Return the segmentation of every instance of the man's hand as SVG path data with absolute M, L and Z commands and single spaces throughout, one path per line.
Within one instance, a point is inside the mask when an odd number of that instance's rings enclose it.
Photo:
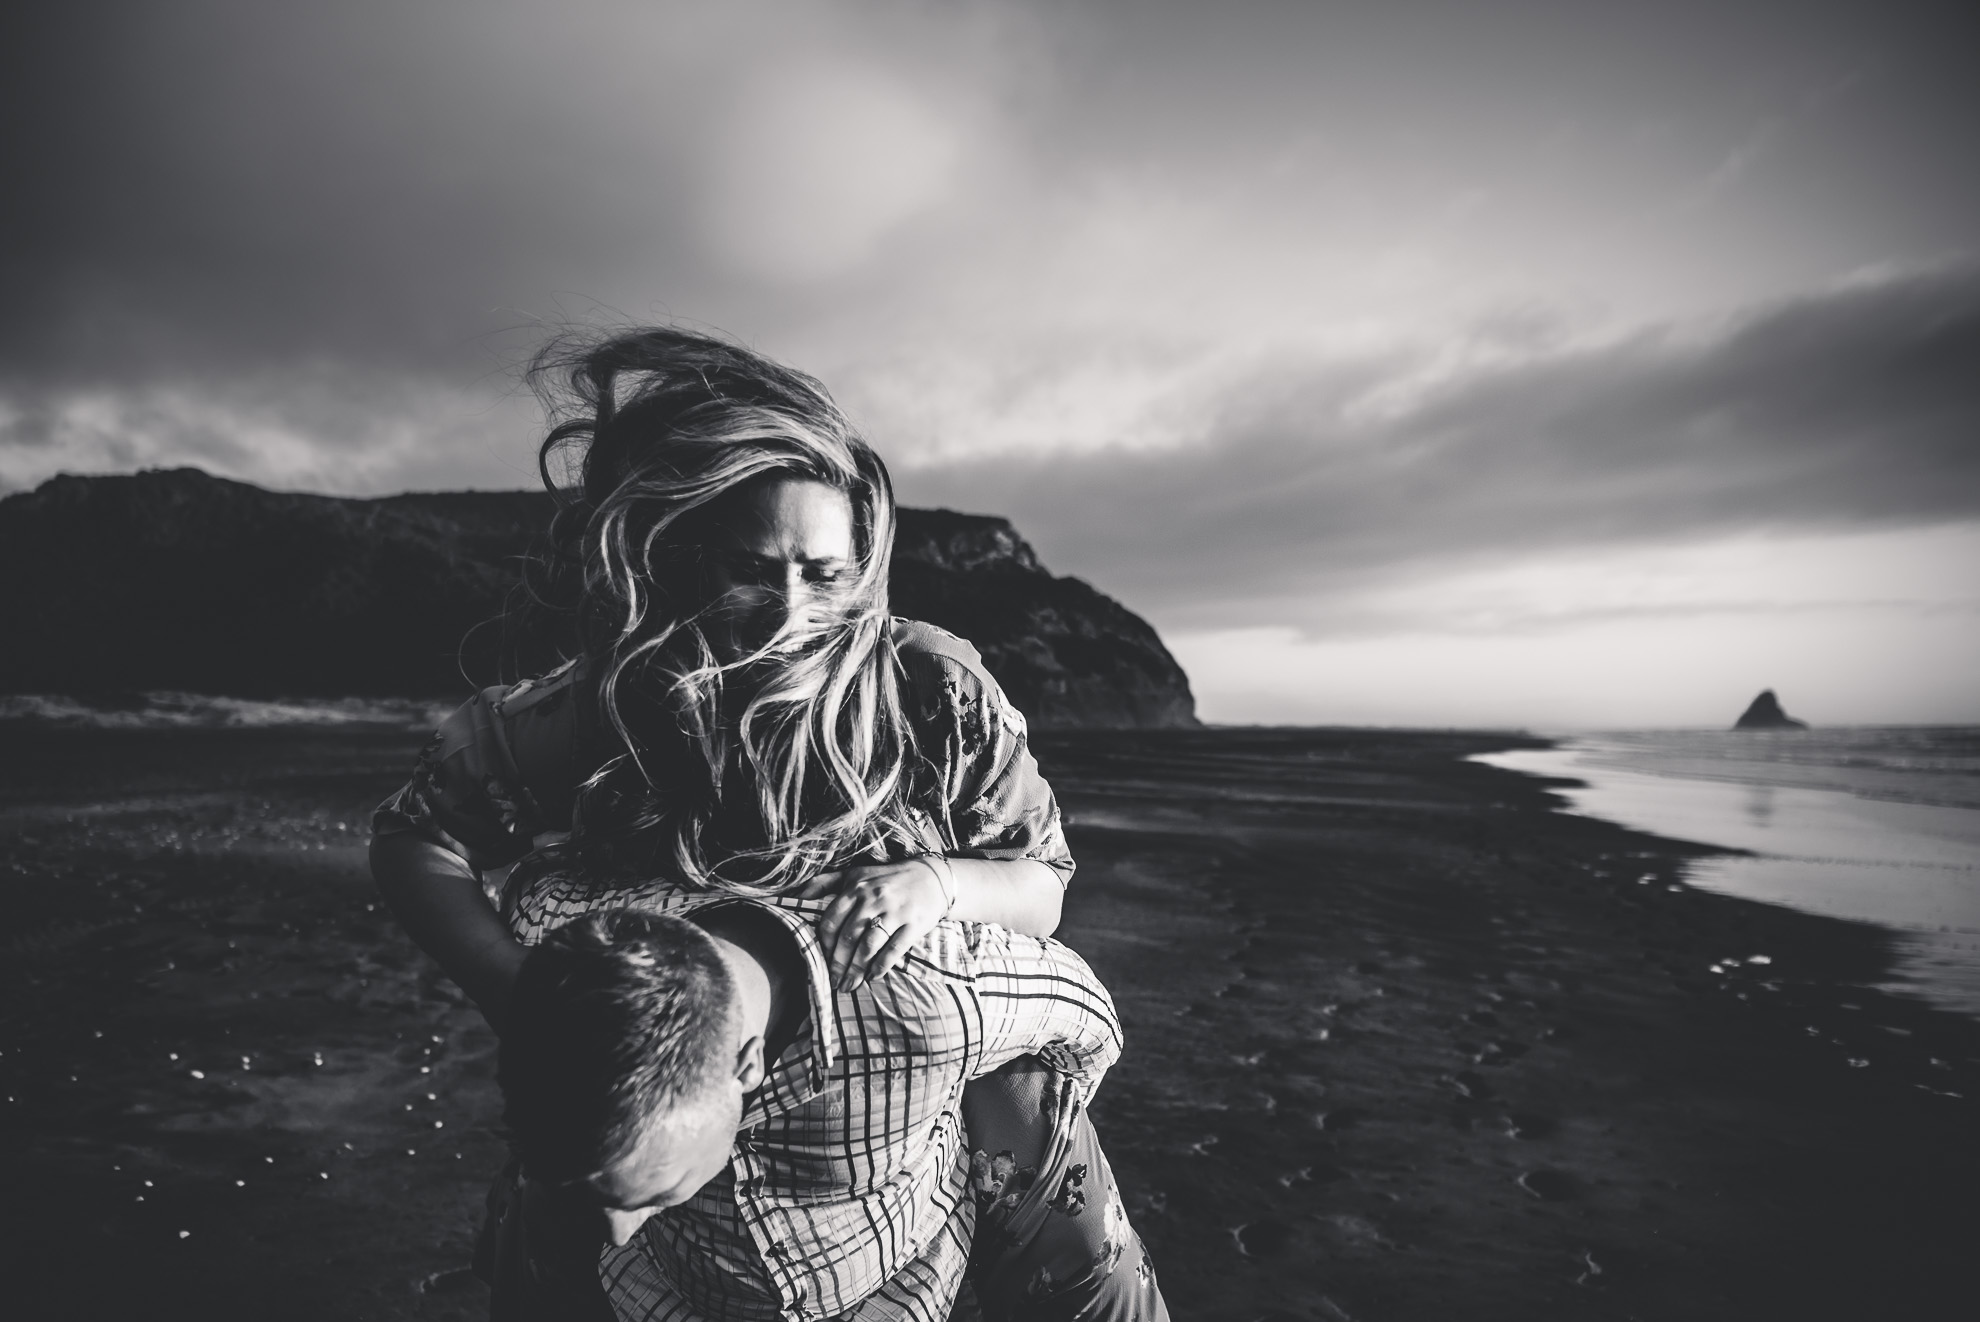
M 942 873 L 947 860 L 932 854 L 904 861 L 860 865 L 815 877 L 800 893 L 805 899 L 836 895 L 831 904 L 817 921 L 817 933 L 828 958 L 834 985 L 842 991 L 879 979 L 901 963 L 909 949 L 951 911 L 954 895 Z

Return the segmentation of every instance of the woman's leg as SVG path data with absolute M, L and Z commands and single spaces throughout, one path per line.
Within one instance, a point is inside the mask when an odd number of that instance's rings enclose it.
M 1114 1178 L 1085 1112 L 1062 1105 L 1062 1079 L 1035 1059 L 1025 1058 L 968 1085 L 963 1096 L 964 1121 L 973 1152 L 972 1187 L 979 1207 L 970 1274 L 986 1322 L 1037 1319 L 1041 1322 L 1167 1322 L 1169 1316 L 1145 1248 L 1129 1225 Z

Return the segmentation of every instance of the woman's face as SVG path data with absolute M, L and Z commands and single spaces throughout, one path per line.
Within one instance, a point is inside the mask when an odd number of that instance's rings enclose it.
M 715 527 L 704 557 L 713 595 L 708 634 L 722 661 L 731 663 L 765 646 L 788 624 L 798 631 L 830 611 L 840 578 L 853 571 L 854 543 L 853 510 L 846 494 L 823 483 L 801 478 L 775 477 L 754 481 L 724 499 L 716 511 Z

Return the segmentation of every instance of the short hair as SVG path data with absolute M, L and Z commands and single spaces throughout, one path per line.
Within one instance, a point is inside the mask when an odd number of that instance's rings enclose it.
M 508 1022 L 500 1044 L 497 1075 L 505 1103 L 504 1120 L 528 1172 L 551 1183 L 570 1183 L 594 1176 L 630 1153 L 647 1119 L 684 1103 L 693 1105 L 717 1078 L 732 1053 L 737 994 L 735 983 L 709 934 L 681 917 L 622 909 L 589 914 L 553 932 L 527 954 L 516 979 Z

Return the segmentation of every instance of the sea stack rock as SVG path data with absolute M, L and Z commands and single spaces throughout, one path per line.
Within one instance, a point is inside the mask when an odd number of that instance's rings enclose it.
M 1770 689 L 1761 692 L 1738 719 L 1733 728 L 1737 730 L 1759 730 L 1808 729 L 1807 723 L 1788 716 L 1781 707 L 1775 693 Z

